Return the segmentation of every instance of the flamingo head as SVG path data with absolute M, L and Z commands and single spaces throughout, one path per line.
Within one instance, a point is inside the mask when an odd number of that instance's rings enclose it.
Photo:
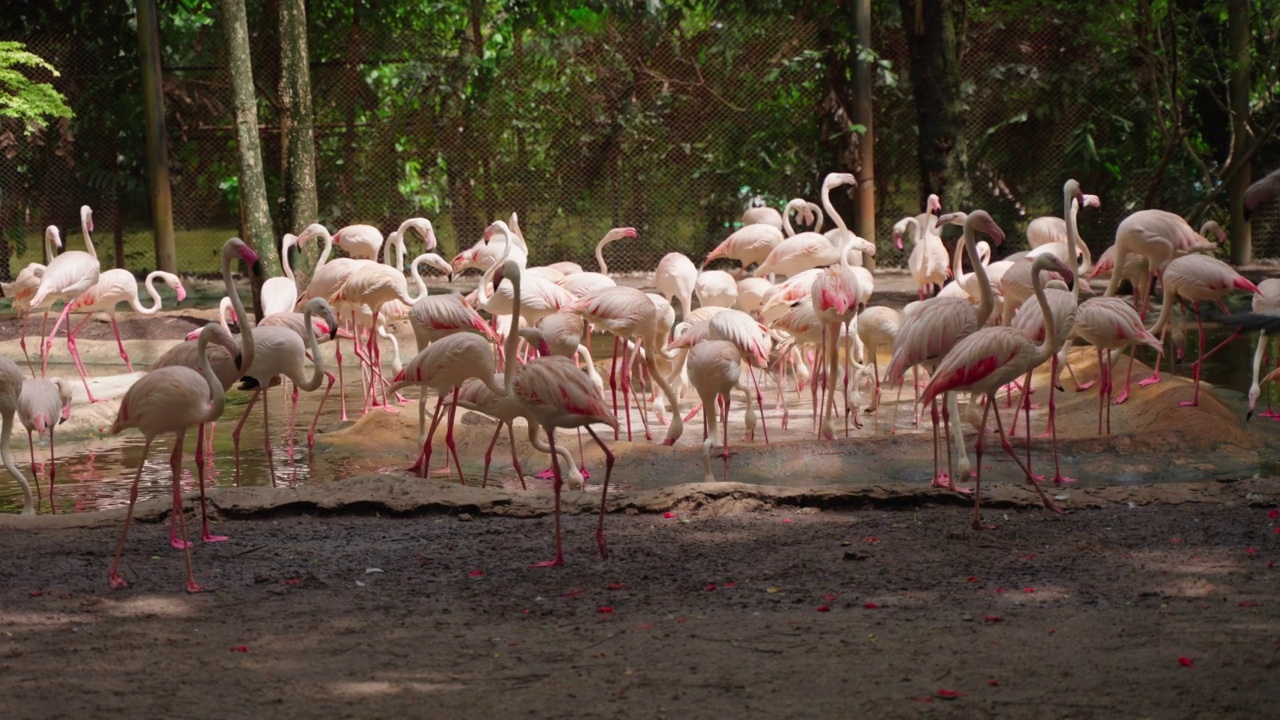
M 329 235 L 327 230 L 321 223 L 312 223 L 304 228 L 301 233 L 294 237 L 293 245 L 299 247 L 312 238 Z
M 546 357 L 551 355 L 551 349 L 540 329 L 536 328 L 521 328 L 516 332 L 531 345 L 536 346 L 539 357 Z
M 61 410 L 59 414 L 59 425 L 69 419 L 72 399 L 72 385 L 62 378 L 54 378 L 52 381 L 58 390 L 61 406 Z
M 338 320 L 331 306 L 325 299 L 316 297 L 308 301 L 307 306 L 311 311 L 313 315 L 319 315 L 325 326 L 315 326 L 322 332 L 327 332 L 331 341 L 336 337 L 339 326 Z
M 931 214 L 936 212 L 940 214 L 942 206 L 941 205 L 939 196 L 936 194 L 930 194 L 926 201 L 926 213 Z
M 1082 194 L 1080 201 L 1081 207 L 1091 207 L 1100 208 L 1101 204 L 1100 197 L 1096 195 L 1088 194 Z
M 48 225 L 45 231 L 45 239 L 53 242 L 54 246 L 60 249 L 63 247 L 59 231 L 55 225 Z
M 492 280 L 492 287 L 495 292 L 506 277 L 511 276 L 518 279 L 520 272 L 520 267 L 518 263 L 512 260 L 508 260 L 493 273 Z
M 247 264 L 252 266 L 259 261 L 259 255 L 255 250 L 242 240 L 238 238 L 231 238 L 228 243 L 239 257 Z
M 610 231 L 610 235 L 614 235 L 614 239 L 623 238 L 630 238 L 634 239 L 638 236 L 635 228 L 631 227 L 622 227 L 616 228 Z
M 843 185 L 857 185 L 857 181 L 854 175 L 850 173 L 829 173 L 824 180 L 824 188 L 831 189 Z
M 1249 421 L 1254 413 L 1257 401 L 1260 394 L 1260 389 L 1259 385 L 1255 383 L 1250 388 L 1248 395 L 1248 406 L 1246 416 L 1246 421 Z
M 484 243 L 488 244 L 495 233 L 503 235 L 504 240 L 509 241 L 511 234 L 510 229 L 506 222 L 500 220 L 496 220 L 484 230 L 483 239 Z
M 182 303 L 180 302 L 184 301 L 187 295 L 184 285 L 180 281 L 174 284 L 174 289 L 176 294 L 177 302 Z
M 1004 239 L 1005 233 L 988 213 L 983 210 L 975 210 L 969 213 L 965 221 L 966 229 L 972 228 L 974 230 L 982 231 L 991 237 L 995 246 L 1000 246 Z
M 92 218 L 92 211 L 89 205 L 82 205 L 80 209 L 80 215 L 82 224 L 88 231 L 92 232 L 94 229 Z

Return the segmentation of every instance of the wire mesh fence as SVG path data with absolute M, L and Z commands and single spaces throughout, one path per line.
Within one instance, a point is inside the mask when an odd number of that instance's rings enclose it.
M 431 218 L 446 256 L 472 245 L 490 220 L 519 212 L 534 264 L 570 259 L 594 270 L 593 245 L 611 226 L 636 226 L 639 238 L 609 245 L 607 259 L 611 272 L 650 272 L 661 255 L 676 249 L 698 260 L 728 234 L 754 196 L 780 209 L 789 197 L 814 197 L 825 172 L 852 168 L 825 167 L 818 118 L 827 53 L 819 21 L 794 16 L 742 14 L 732 22 L 664 28 L 621 18 L 499 40 L 489 36 L 481 53 L 444 36 L 409 37 L 390 22 L 353 21 L 346 29 L 326 28 L 330 42 L 311 44 L 320 221 L 332 229 L 359 221 L 390 231 L 408 216 Z M 1061 185 L 1070 168 L 1088 167 L 1077 158 L 1083 127 L 1092 143 L 1107 143 L 1116 129 L 1098 122 L 1094 108 L 1103 103 L 1111 116 L 1145 113 L 1142 97 L 1117 100 L 1087 83 L 1092 59 L 1078 47 L 1086 38 L 1055 19 L 988 15 L 964 28 L 961 62 L 971 170 L 984 204 L 1011 236 L 1006 252 L 1019 249 L 1020 231 L 1036 215 L 1061 213 Z M 23 37 L 31 50 L 50 60 L 63 74 L 49 80 L 67 95 L 78 116 L 28 136 L 7 124 L 0 135 L 0 260 L 1 275 L 41 258 L 40 232 L 55 223 L 73 238 L 80 204 L 95 208 L 96 242 L 112 263 L 143 272 L 155 266 L 139 117 L 131 124 L 95 115 L 95 104 L 138 83 L 102 74 L 92 47 L 64 36 Z M 219 244 L 239 230 L 237 166 L 229 89 L 216 25 L 194 35 L 204 54 L 182 48 L 182 63 L 166 57 L 164 85 L 179 268 L 195 274 L 215 274 Z M 875 110 L 878 265 L 902 266 L 906 257 L 886 240 L 896 219 L 919 212 L 915 126 L 903 32 L 887 14 L 876 27 L 875 52 L 888 63 L 877 87 Z M 277 233 L 301 230 L 282 225 L 280 177 L 281 146 L 275 97 L 279 54 L 253 57 L 263 149 Z M 1093 172 L 1080 180 L 1104 199 L 1102 211 L 1081 214 L 1082 232 L 1096 253 L 1133 202 L 1109 202 L 1106 173 Z M 1280 211 L 1272 207 L 1253 220 L 1255 256 L 1280 256 Z M 1155 192 L 1156 205 L 1177 209 L 1189 191 L 1170 178 Z

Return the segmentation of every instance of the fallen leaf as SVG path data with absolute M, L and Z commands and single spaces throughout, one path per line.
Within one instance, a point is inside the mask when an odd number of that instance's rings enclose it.
M 608 589 L 612 590 L 616 590 L 625 588 L 625 583 L 617 582 L 610 582 L 608 585 Z
M 879 542 L 878 538 L 874 536 L 870 536 L 863 538 L 862 542 L 869 544 L 874 544 Z
M 610 614 L 614 612 L 614 608 L 610 606 L 602 606 L 598 608 L 598 612 L 605 614 Z
M 300 578 L 295 577 L 293 578 L 289 578 L 284 581 L 285 584 L 292 586 L 297 585 L 301 582 Z
M 1035 556 L 1034 554 L 1025 555 L 1023 559 L 1028 560 L 1033 560 Z
M 864 604 L 864 609 L 879 609 L 881 606 L 875 603 L 868 602 Z
M 1028 594 L 1033 593 L 1034 593 L 1034 588 L 1030 587 L 1023 588 L 1023 592 Z
M 239 652 L 243 653 L 248 651 L 248 647 L 245 645 L 240 645 L 232 648 L 232 651 Z
M 965 695 L 966 694 L 958 691 L 944 689 L 937 690 L 937 696 L 944 699 L 955 699 Z
M 985 615 L 981 618 L 987 622 L 1002 622 L 1002 617 L 993 615 Z
M 1256 554 L 1257 552 L 1256 548 L 1251 547 L 1247 547 L 1246 549 L 1245 547 L 1245 553 L 1250 554 Z
M 705 588 L 705 590 L 709 592 L 717 589 L 717 585 L 714 583 L 709 583 Z
M 781 591 L 781 588 L 776 586 L 766 588 L 766 593 L 777 593 Z
M 989 686 L 996 687 L 1000 685 L 999 681 L 995 679 L 988 679 L 987 683 Z
M 816 611 L 821 612 L 829 612 L 832 608 L 828 605 L 822 605 L 815 608 Z
M 1177 537 L 1172 537 L 1174 538 L 1170 538 L 1170 542 L 1173 543 L 1183 543 L 1182 539 Z
M 31 591 L 29 594 L 30 597 L 38 597 L 42 596 L 45 592 L 38 590 L 34 590 L 36 591 Z
M 469 574 L 472 577 L 481 577 L 485 574 L 483 570 L 477 569 L 472 569 Z
M 979 582 L 979 578 L 976 576 L 968 576 L 966 580 L 966 581 L 970 583 L 974 583 Z
M 1192 667 L 1194 663 L 1193 664 L 1193 660 L 1186 656 L 1182 656 L 1178 658 L 1178 662 L 1185 667 Z

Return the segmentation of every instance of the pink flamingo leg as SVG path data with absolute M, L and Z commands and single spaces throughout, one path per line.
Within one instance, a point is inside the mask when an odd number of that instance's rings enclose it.
M 138 494 L 138 488 L 142 471 L 153 439 L 148 437 L 145 442 L 142 457 L 131 486 L 126 516 L 116 550 L 113 561 L 109 569 L 109 584 L 111 588 L 116 589 L 128 586 L 128 582 L 118 574 L 118 568 L 126 540 Z
M 264 427 L 263 444 L 269 470 L 272 487 L 276 487 L 276 472 L 274 466 L 274 455 L 271 440 L 271 425 L 268 417 L 269 399 L 269 386 L 263 386 L 262 390 L 263 394 L 263 407 Z
M 554 515 L 555 537 L 555 556 L 553 560 L 534 563 L 529 567 L 540 568 L 563 566 L 564 562 L 562 548 L 561 491 L 563 483 L 554 436 L 554 428 L 546 426 L 545 430 L 548 436 L 553 473 Z M 608 478 L 608 471 L 611 467 L 611 455 L 607 455 L 606 486 Z
M 522 489 L 527 489 L 524 475 L 517 453 L 513 427 L 512 423 L 506 423 L 511 450 L 513 466 L 521 484 Z
M 190 549 L 192 543 L 186 542 L 185 514 L 179 505 L 178 512 L 178 521 L 182 539 L 185 563 L 188 574 L 186 589 L 187 593 L 197 593 L 205 590 L 195 581 Z M 176 497 L 180 500 L 180 473 L 184 434 L 178 433 L 170 462 Z
M 54 489 L 56 474 L 56 456 L 54 446 L 54 426 L 50 425 L 49 429 L 50 443 L 50 460 L 49 481 L 50 493 L 49 491 L 50 508 L 51 514 L 56 514 L 56 507 L 54 503 Z M 39 484 L 37 479 L 35 484 Z
M 941 488 L 950 489 L 954 487 L 952 479 L 949 475 L 941 471 L 939 453 L 939 429 L 940 419 L 938 406 L 936 398 L 931 402 L 931 414 L 933 438 L 933 457 L 934 475 L 930 485 Z
M 429 473 L 429 463 L 432 453 L 432 443 L 435 431 L 441 418 L 443 417 L 442 409 L 444 393 L 439 392 L 436 405 L 433 411 L 433 418 L 417 464 L 409 469 L 415 469 L 419 472 L 419 476 L 423 478 L 427 477 Z
M 1001 446 L 1017 464 L 1024 474 L 1028 483 L 1032 485 L 1040 497 L 1045 507 L 1059 514 L 1063 514 L 1062 509 L 1055 505 L 1046 495 L 1029 468 L 1023 465 L 1021 460 L 1017 455 L 1007 436 L 1004 431 L 999 412 L 995 412 L 995 418 L 997 427 L 1001 440 Z M 989 396 L 991 401 L 995 402 L 994 393 Z
M 202 456 L 202 448 L 205 437 L 205 424 L 198 425 L 196 457 L 197 473 L 200 496 L 200 502 L 202 529 L 202 542 L 220 542 L 228 540 L 228 536 L 210 534 L 207 512 L 206 483 L 205 465 Z
M 28 366 L 33 378 L 36 377 L 33 363 L 29 354 L 25 338 L 25 328 L 29 315 L 25 312 L 21 318 L 19 325 L 19 336 L 20 346 L 24 354 Z
M 1123 404 L 1129 398 L 1131 385 L 1132 371 L 1136 347 L 1130 349 L 1129 361 L 1127 365 L 1126 380 L 1125 387 L 1121 394 L 1114 399 L 1114 404 Z M 1110 356 L 1110 350 L 1108 350 L 1108 356 Z
M 112 311 L 109 315 L 115 337 L 117 341 L 119 353 L 127 368 L 128 372 L 132 373 L 134 370 L 131 364 L 130 359 L 123 345 L 123 342 L 119 330 L 115 314 Z
M 1196 315 L 1198 334 L 1198 359 L 1193 365 L 1193 378 L 1194 382 L 1193 397 L 1190 401 L 1181 401 L 1178 403 L 1179 407 L 1187 407 L 1198 406 L 1199 402 L 1198 400 L 1201 372 L 1201 362 L 1204 358 L 1205 338 L 1200 314 L 1198 310 L 1198 303 L 1193 302 L 1193 309 Z
M 612 410 L 616 417 L 618 409 L 617 404 L 617 373 L 618 351 L 620 337 L 615 335 L 613 351 L 611 358 L 611 362 L 609 380 L 609 384 L 612 400 Z M 615 441 L 619 439 L 619 431 L 616 427 L 614 430 L 614 437 Z
M 630 343 L 623 342 L 622 351 L 622 368 L 620 372 L 621 377 L 620 380 L 623 398 L 623 403 L 625 407 L 625 415 L 627 430 L 627 442 L 633 442 L 631 423 L 630 384 L 630 367 L 631 363 L 630 348 Z
M 455 415 L 460 388 L 458 385 L 453 388 L 452 401 L 449 407 L 448 416 L 448 426 L 446 432 L 446 446 L 453 457 L 455 466 L 456 466 L 461 484 L 466 485 L 465 479 L 458 455 L 454 438 L 454 433 Z
M 1054 484 L 1064 484 L 1074 482 L 1074 478 L 1064 476 L 1061 471 L 1055 420 L 1056 415 L 1055 392 L 1055 387 L 1051 381 L 1049 392 L 1049 427 L 1051 434 L 1052 449 L 1054 458 L 1055 473 L 1053 479 Z M 1057 365 L 1057 360 L 1055 354 L 1052 364 Z M 1053 372 L 1056 377 L 1056 366 Z
M 37 468 L 34 452 L 34 439 L 33 431 L 28 430 L 30 464 L 35 486 L 36 486 L 38 503 L 37 508 L 41 506 L 43 502 L 41 484 L 39 481 L 40 474 Z
M 590 426 L 586 426 L 588 431 L 604 453 L 606 462 L 606 473 L 602 487 L 601 506 L 596 536 L 597 542 L 602 559 L 607 559 L 608 555 L 605 541 L 604 526 L 607 493 L 612 470 L 615 460 L 615 456 Z
M 317 426 L 326 401 L 330 394 L 335 382 L 335 378 L 332 372 L 326 371 L 327 386 L 323 394 L 315 415 L 308 431 L 307 440 L 309 454 L 313 453 L 315 441 L 315 435 Z
M 972 526 L 974 530 L 993 529 L 992 525 L 985 525 L 981 522 L 980 505 L 980 494 L 981 478 L 985 445 L 984 441 L 986 432 L 988 414 L 997 401 L 994 391 L 988 395 L 988 402 L 984 404 L 983 414 L 975 446 L 975 484 L 973 489 L 974 509 L 972 520 Z
M 723 393 L 721 396 L 722 405 L 723 445 L 722 455 L 723 459 L 723 482 L 729 482 L 729 459 L 730 455 L 729 446 L 728 420 L 729 416 L 730 400 L 730 393 Z
M 486 449 L 484 457 L 484 467 L 482 475 L 482 488 L 487 487 L 487 480 L 493 452 L 497 440 L 505 423 L 499 422 L 496 426 L 490 442 Z M 513 458 L 515 456 L 513 451 Z
M 341 416 L 341 422 L 348 422 L 348 416 L 345 398 L 345 383 L 343 373 L 343 356 L 340 349 L 341 345 L 341 338 L 335 338 L 335 357 L 338 368 L 338 380 L 340 396 Z
M 169 544 L 176 549 L 186 550 L 191 544 L 185 538 L 185 531 L 179 532 L 179 522 L 184 513 L 181 485 L 180 467 L 181 457 L 178 451 L 179 445 L 175 444 L 174 450 L 170 460 L 174 473 L 172 489 L 172 510 L 169 525 Z
M 1160 339 L 1161 350 L 1157 352 L 1157 356 L 1155 368 L 1153 374 L 1147 378 L 1139 381 L 1139 387 L 1145 387 L 1160 382 L 1160 366 L 1163 355 L 1163 346 L 1167 327 L 1162 328 Z M 1134 352 L 1136 355 L 1136 347 Z
M 748 361 L 747 365 L 755 390 L 756 402 L 761 414 L 760 420 L 766 445 L 769 445 L 769 439 L 765 414 L 762 397 L 752 363 Z M 847 426 L 846 428 L 846 436 L 847 434 Z

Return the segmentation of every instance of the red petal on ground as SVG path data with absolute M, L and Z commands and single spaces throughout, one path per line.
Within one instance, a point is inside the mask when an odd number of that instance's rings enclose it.
M 237 652 L 247 652 L 249 648 L 245 645 L 240 645 L 232 648 L 232 651 Z
M 1193 660 L 1186 656 L 1182 656 L 1178 658 L 1178 662 L 1185 667 L 1192 667 L 1194 663 L 1193 664 Z
M 483 570 L 477 569 L 472 569 L 469 574 L 472 577 L 480 577 L 485 574 Z
M 1024 594 L 1025 593 L 1033 593 L 1035 589 L 1031 587 L 1027 587 L 1023 589 Z
M 1280 517 L 1280 509 L 1272 509 L 1268 514 L 1268 518 L 1275 519 Z
M 913 701 L 919 703 L 931 703 L 933 699 L 931 696 L 921 696 L 913 698 Z
M 995 679 L 990 679 L 986 682 L 989 686 L 996 687 L 1000 685 L 999 681 Z
M 1170 538 L 1170 542 L 1173 543 L 1183 543 L 1182 539 L 1177 537 L 1172 537 L 1174 538 Z
M 608 583 L 608 589 L 613 590 L 621 589 L 625 588 L 625 583 L 613 582 Z
M 836 600 L 838 596 L 833 593 L 827 593 L 823 595 L 823 599 L 829 602 Z
M 293 577 L 295 578 L 289 578 L 284 581 L 286 585 L 290 585 L 291 586 L 300 584 L 300 578 Z
M 663 515 L 664 518 L 669 519 L 676 518 L 677 516 L 675 513 L 671 512 L 665 512 Z
M 873 544 L 879 542 L 878 538 L 874 536 L 870 536 L 863 538 L 863 542 L 869 544 Z
M 782 522 L 786 524 L 790 524 L 792 521 L 792 519 L 790 518 L 784 518 Z
M 974 583 L 979 582 L 979 578 L 976 576 L 967 576 L 966 581 L 970 583 Z
M 717 585 L 714 583 L 710 583 L 706 586 L 705 590 L 709 592 L 717 589 Z
M 998 588 L 994 591 L 998 594 L 1002 594 L 1006 592 L 1005 588 Z
M 1255 602 L 1245 601 L 1246 602 L 1241 602 L 1237 605 L 1242 608 L 1249 608 L 1258 607 L 1259 604 Z
M 1256 554 L 1257 552 L 1256 548 L 1251 547 L 1247 547 L 1244 551 L 1248 554 Z
M 829 612 L 832 608 L 828 605 L 823 605 L 815 608 L 816 611 L 821 612 Z
M 937 690 L 937 696 L 944 699 L 955 699 L 965 695 L 966 694 L 958 691 L 944 689 Z
M 45 592 L 38 590 L 34 590 L 36 591 L 31 591 L 29 594 L 30 597 L 38 597 L 42 596 Z
M 610 614 L 614 612 L 614 608 L 609 606 L 602 606 L 598 608 L 598 612 L 605 614 Z
M 1028 560 L 1033 560 L 1035 556 L 1034 554 L 1025 555 L 1023 559 Z
M 881 606 L 875 603 L 865 603 L 863 608 L 870 609 L 879 609 Z
M 988 622 L 1002 622 L 1003 618 L 999 616 L 989 615 L 982 616 L 983 621 Z
M 581 590 L 571 590 L 561 594 L 562 597 L 577 597 L 581 592 Z
M 736 582 L 728 582 L 730 583 L 725 583 L 720 587 L 727 588 L 736 588 L 737 586 Z

